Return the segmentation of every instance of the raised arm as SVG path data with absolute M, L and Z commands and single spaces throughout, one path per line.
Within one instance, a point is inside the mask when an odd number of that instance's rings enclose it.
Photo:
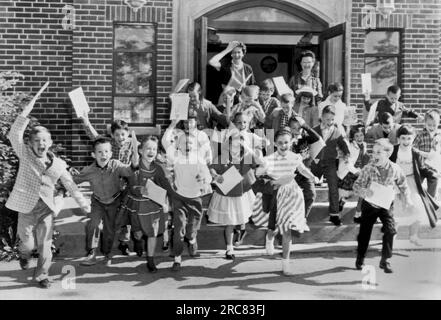
M 236 47 L 236 46 L 240 45 L 240 42 L 236 41 L 233 41 L 228 44 L 227 48 L 222 51 L 214 56 L 209 60 L 209 64 L 213 67 L 218 71 L 220 71 L 221 65 L 220 60 L 224 57 Z
M 29 103 L 23 110 L 21 114 L 20 114 L 12 125 L 10 131 L 8 135 L 8 139 L 9 139 L 14 150 L 19 158 L 23 156 L 25 151 L 25 145 L 23 139 L 24 132 L 30 120 L 27 118 L 34 106 L 40 95 L 35 95 Z
M 99 135 L 97 131 L 95 130 L 90 121 L 87 113 L 85 113 L 81 118 L 87 135 L 90 140 L 95 140 Z
M 173 136 L 174 130 L 178 122 L 177 120 L 172 120 L 171 124 L 169 126 L 164 133 L 164 134 L 161 140 L 162 145 L 166 151 L 168 150 L 170 146 L 172 146 L 175 141 Z

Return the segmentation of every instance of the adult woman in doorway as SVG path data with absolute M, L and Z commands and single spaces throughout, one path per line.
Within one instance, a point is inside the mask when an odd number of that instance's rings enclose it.
M 302 52 L 300 57 L 301 61 L 301 66 L 302 70 L 297 74 L 291 77 L 287 85 L 295 92 L 302 87 L 307 86 L 313 89 L 317 93 L 315 94 L 313 104 L 316 105 L 323 99 L 322 85 L 318 76 L 313 72 L 313 68 L 315 63 L 315 54 L 311 51 L 307 50 Z
M 210 59 L 209 64 L 219 72 L 219 79 L 223 89 L 228 85 L 234 87 L 239 94 L 245 85 L 252 85 L 256 84 L 255 78 L 253 72 L 253 70 L 251 66 L 243 62 L 243 59 L 247 51 L 246 46 L 243 42 L 233 41 L 228 44 L 227 48 L 214 56 Z M 231 59 L 223 59 L 231 52 Z M 236 98 L 240 95 L 236 94 Z

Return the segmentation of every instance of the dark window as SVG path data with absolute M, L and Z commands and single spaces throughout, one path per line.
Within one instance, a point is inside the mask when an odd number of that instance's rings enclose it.
M 401 87 L 401 58 L 402 50 L 401 45 L 402 37 L 401 30 L 386 29 L 382 30 L 376 29 L 377 30 L 368 31 L 366 35 L 365 46 L 365 73 L 371 73 L 372 81 L 372 97 L 380 97 L 386 95 L 386 89 L 392 85 L 397 85 Z
M 154 124 L 155 98 L 156 92 L 155 87 L 156 65 L 156 25 L 151 23 L 137 24 L 139 23 L 114 23 L 114 30 L 113 59 L 113 118 L 122 120 L 135 125 Z

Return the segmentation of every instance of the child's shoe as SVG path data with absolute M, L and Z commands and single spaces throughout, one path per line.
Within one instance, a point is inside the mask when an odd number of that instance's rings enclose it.
M 410 237 L 409 241 L 416 246 L 421 247 L 422 245 L 421 241 L 420 243 L 420 237 L 419 239 L 418 235 L 414 235 L 410 236 Z
M 361 221 L 361 212 L 357 211 L 355 214 L 353 219 L 354 223 L 355 223 L 359 224 Z
M 29 260 L 24 258 L 19 258 L 19 263 L 22 270 L 27 270 L 29 267 Z
M 169 249 L 169 241 L 164 241 L 162 246 L 162 250 L 165 252 L 167 252 Z
M 174 262 L 171 269 L 172 271 L 176 272 L 180 271 L 181 267 L 181 264 L 178 262 Z
M 85 261 L 81 262 L 80 265 L 85 266 L 91 266 L 96 264 L 96 256 L 95 249 L 91 249 L 88 254 Z
M 247 234 L 246 230 L 241 230 L 237 231 L 238 235 L 237 236 L 237 240 L 234 242 L 234 246 L 238 246 L 242 245 L 244 239 Z
M 295 275 L 291 269 L 290 262 L 290 260 L 288 259 L 282 259 L 282 271 L 283 275 L 287 276 L 291 276 Z
M 357 270 L 362 270 L 364 265 L 364 258 L 360 256 L 357 256 L 356 263 L 355 261 L 355 266 Z
M 128 256 L 130 253 L 129 248 L 127 244 L 123 242 L 120 242 L 119 246 L 118 247 L 118 248 L 121 252 L 122 255 Z
M 198 252 L 198 246 L 197 241 L 196 239 L 190 240 L 186 238 L 184 238 L 184 242 L 187 243 L 188 247 L 188 251 L 190 256 L 193 257 L 200 257 L 200 255 Z
M 156 273 L 158 269 L 157 268 L 154 262 L 154 261 L 153 257 L 147 257 L 147 269 L 152 273 Z
M 336 226 L 341 226 L 342 222 L 341 224 L 341 220 L 339 216 L 337 215 L 331 215 L 329 221 L 331 222 Z
M 380 268 L 384 270 L 385 273 L 393 273 L 393 271 L 390 264 L 387 260 L 381 260 L 379 266 Z
M 112 258 L 111 254 L 106 254 L 104 258 L 104 264 L 107 266 L 111 266 L 112 262 Z
M 49 279 L 44 279 L 40 281 L 39 282 L 39 287 L 45 289 L 51 288 L 50 287 L 51 285 Z
M 138 257 L 142 257 L 143 253 L 143 241 L 141 240 L 136 240 L 135 238 L 134 243 L 134 250 L 136 253 Z
M 346 202 L 345 203 L 344 199 L 340 199 L 339 202 L 339 212 L 343 211 L 344 206 Z

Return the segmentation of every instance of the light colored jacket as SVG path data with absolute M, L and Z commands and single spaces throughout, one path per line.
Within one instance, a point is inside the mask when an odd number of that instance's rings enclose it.
M 53 160 L 51 165 L 47 169 L 45 166 L 32 151 L 31 147 L 25 144 L 23 140 L 23 135 L 29 120 L 28 118 L 19 115 L 11 128 L 8 137 L 20 161 L 18 173 L 14 187 L 7 201 L 6 205 L 9 209 L 23 213 L 31 213 L 40 198 L 41 198 L 52 211 L 57 214 L 60 206 L 56 206 L 54 198 L 55 185 L 59 179 L 66 189 L 75 199 L 84 210 L 87 206 L 87 202 L 77 187 L 67 169 L 66 163 L 51 153 L 49 155 Z

